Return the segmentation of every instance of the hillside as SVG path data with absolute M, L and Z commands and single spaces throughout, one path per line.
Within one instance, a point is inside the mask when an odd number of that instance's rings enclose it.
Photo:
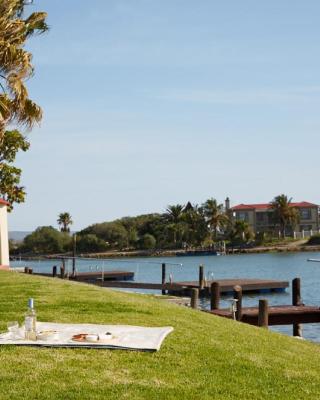
M 45 349 L 21 347 L 0 347 L 1 378 L 0 399 L 118 399 L 207 399 L 318 399 L 320 391 L 320 347 L 316 344 L 295 339 L 261 329 L 216 317 L 197 311 L 167 303 L 145 295 L 127 294 L 78 283 L 9 272 L 0 272 L 0 330 L 6 330 L 6 322 L 14 319 L 22 323 L 28 297 L 34 297 L 39 319 L 43 321 L 125 324 L 152 326 L 173 326 L 175 331 L 166 338 L 160 351 L 156 353 L 76 349 Z

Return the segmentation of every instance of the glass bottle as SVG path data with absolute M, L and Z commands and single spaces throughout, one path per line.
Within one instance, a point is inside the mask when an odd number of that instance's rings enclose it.
M 28 301 L 28 309 L 25 315 L 25 339 L 28 340 L 36 340 L 36 312 L 34 308 L 34 301 L 31 297 Z

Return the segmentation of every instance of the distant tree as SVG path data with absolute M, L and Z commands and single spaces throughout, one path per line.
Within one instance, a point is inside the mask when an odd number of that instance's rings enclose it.
M 59 214 L 57 222 L 60 227 L 61 232 L 65 232 L 69 233 L 70 231 L 70 225 L 74 224 L 73 223 L 71 215 L 67 212 L 65 212 Z
M 253 239 L 254 235 L 248 223 L 242 220 L 237 220 L 233 225 L 233 227 L 231 231 L 230 230 L 229 239 L 231 240 L 232 244 L 237 244 L 246 243 Z
M 154 249 L 156 245 L 156 240 L 153 235 L 149 234 L 145 234 L 142 239 L 142 247 L 145 249 Z
M 124 226 L 118 220 L 113 222 L 106 222 L 92 225 L 81 231 L 80 234 L 95 234 L 99 238 L 103 240 L 108 243 L 110 247 L 122 249 L 127 247 L 128 243 L 128 233 Z
M 139 239 L 137 229 L 133 227 L 132 227 L 127 231 L 128 243 L 128 247 L 131 246 L 135 247 Z
M 217 199 L 209 199 L 202 205 L 204 212 L 205 217 L 210 229 L 210 232 L 215 240 L 217 236 L 217 232 L 223 230 L 227 226 L 228 222 L 228 217 L 225 213 L 223 204 L 218 204 Z
M 168 229 L 173 231 L 173 240 L 175 246 L 177 242 L 177 234 L 181 233 L 181 221 L 183 213 L 184 206 L 183 206 L 179 204 L 175 205 L 169 205 L 166 210 L 165 217 L 169 224 Z
M 62 253 L 71 249 L 71 237 L 65 233 L 60 232 L 51 226 L 44 226 L 42 227 L 38 227 L 34 232 L 30 234 L 25 237 L 23 242 L 22 249 L 25 252 L 30 252 L 36 254 L 47 254 Z
M 299 220 L 299 214 L 297 209 L 292 206 L 291 201 L 292 203 L 292 198 L 289 199 L 286 195 L 282 194 L 275 197 L 270 203 L 270 205 L 273 211 L 275 223 L 278 223 L 280 227 L 280 232 L 282 237 L 285 238 L 286 227 L 289 226 L 293 227 Z
M 202 244 L 208 234 L 208 230 L 203 208 L 196 205 L 185 207 L 183 214 L 182 219 L 185 225 L 184 234 L 183 238 L 186 243 L 190 246 L 198 246 Z
M 29 148 L 29 144 L 25 137 L 14 127 L 21 126 L 31 129 L 35 123 L 41 122 L 42 114 L 41 108 L 30 99 L 26 86 L 26 82 L 34 73 L 34 69 L 31 63 L 32 54 L 25 49 L 29 38 L 34 35 L 45 32 L 48 28 L 45 21 L 47 13 L 35 12 L 23 19 L 23 14 L 26 2 L 22 0 L 0 0 L 0 7 L 0 195 L 10 202 L 10 210 L 14 202 L 19 203 L 24 201 L 25 195 L 25 189 L 20 184 L 21 170 L 13 165 L 18 151 L 25 151 Z M 15 130 L 8 130 L 9 127 Z
M 105 241 L 104 241 L 93 234 L 87 234 L 85 235 L 78 235 L 77 238 L 77 251 L 80 252 L 102 252 L 107 250 L 108 246 Z

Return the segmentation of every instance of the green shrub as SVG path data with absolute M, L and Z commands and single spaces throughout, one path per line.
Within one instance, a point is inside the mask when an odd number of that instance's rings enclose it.
M 77 237 L 77 241 L 76 246 L 78 252 L 99 252 L 104 251 L 108 249 L 108 245 L 107 244 L 104 240 L 100 239 L 94 234 L 88 234 L 84 235 L 81 235 Z
M 145 234 L 142 239 L 142 243 L 141 244 L 142 248 L 147 249 L 151 249 L 155 248 L 156 244 L 156 240 L 153 235 L 149 234 Z
M 30 252 L 36 254 L 47 254 L 62 253 L 71 249 L 71 244 L 72 240 L 69 234 L 59 231 L 51 226 L 42 226 L 44 227 L 39 227 L 32 233 L 26 236 L 20 249 L 24 252 Z
M 311 236 L 308 241 L 307 244 L 310 245 L 320 245 L 320 234 L 316 234 L 316 235 Z

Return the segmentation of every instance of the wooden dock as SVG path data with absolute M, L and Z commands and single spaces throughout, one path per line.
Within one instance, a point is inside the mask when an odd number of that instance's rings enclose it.
M 69 279 L 80 281 L 91 282 L 102 281 L 122 281 L 133 280 L 134 278 L 134 272 L 122 271 L 107 271 L 103 273 L 99 272 L 77 272 L 76 276 L 74 277 L 69 277 Z
M 102 286 L 106 287 L 115 288 L 138 289 L 161 290 L 169 291 L 167 294 L 183 296 L 190 296 L 191 289 L 200 289 L 199 282 L 193 282 L 152 283 L 136 282 L 109 281 L 105 281 Z M 226 294 L 233 293 L 234 286 L 239 285 L 243 288 L 243 291 L 247 293 L 258 292 L 264 292 L 283 290 L 289 286 L 289 282 L 285 281 L 261 280 L 253 279 L 226 279 L 214 281 L 219 283 L 220 294 Z M 201 296 L 210 296 L 211 285 L 212 281 L 208 281 L 206 286 L 205 286 L 199 291 Z
M 134 289 L 157 290 L 161 290 L 163 294 L 167 294 L 182 296 L 190 296 L 193 289 L 198 289 L 200 296 L 207 297 L 211 295 L 211 286 L 213 282 L 205 280 L 204 275 L 204 268 L 201 264 L 199 267 L 199 281 L 185 281 L 171 282 L 167 282 L 166 275 L 166 264 L 162 263 L 162 273 L 161 282 L 157 283 L 149 282 L 134 282 L 134 272 L 122 271 L 103 271 L 77 272 L 73 278 L 72 274 L 67 275 L 63 264 L 60 268 L 60 272 L 58 275 L 57 266 L 53 266 L 52 273 L 34 273 L 36 275 L 66 278 L 112 288 Z M 285 281 L 253 279 L 242 278 L 244 279 L 222 279 L 215 281 L 218 285 L 220 294 L 232 294 L 234 286 L 241 286 L 244 293 L 261 292 L 263 293 L 273 291 L 283 291 L 289 286 L 289 282 Z M 25 267 L 25 273 L 32 273 L 32 268 Z
M 268 325 L 288 325 L 308 323 L 320 323 L 320 308 L 315 306 L 306 306 L 302 305 L 298 306 L 290 305 L 282 305 L 278 306 L 272 306 L 268 307 Z M 257 326 L 259 326 L 259 307 L 243 307 L 242 309 L 240 321 L 246 323 Z M 228 309 L 221 309 L 217 310 L 207 311 L 212 314 L 231 319 L 233 319 L 233 313 Z
M 266 280 L 256 279 L 250 279 L 244 278 L 242 279 L 222 279 L 214 281 L 219 283 L 220 294 L 232 294 L 234 286 L 241 286 L 243 292 L 248 293 L 256 293 L 254 292 L 264 293 L 274 291 L 282 291 L 289 287 L 289 281 Z M 204 281 L 202 285 L 200 281 L 186 281 L 184 282 L 175 282 L 175 285 L 179 287 L 180 294 L 190 294 L 191 289 L 199 289 L 202 296 L 209 296 L 211 291 L 211 285 L 213 281 Z M 175 294 L 175 290 L 168 289 L 170 294 Z
M 216 281 L 211 284 L 211 307 L 210 311 L 204 310 L 205 312 L 222 317 L 232 319 L 249 324 L 267 328 L 270 325 L 293 325 L 293 336 L 302 336 L 302 324 L 309 323 L 320 323 L 320 308 L 317 306 L 307 306 L 302 303 L 301 298 L 301 282 L 299 277 L 292 280 L 292 305 L 268 306 L 268 300 L 264 299 L 259 299 L 259 307 L 242 307 L 242 297 L 243 291 L 240 285 L 233 286 L 233 297 L 230 309 L 219 309 L 220 296 L 219 283 Z M 196 287 L 192 289 L 191 306 L 197 309 L 199 291 Z
M 134 272 L 120 271 L 115 270 L 113 271 L 106 271 L 102 273 L 101 271 L 83 272 L 77 272 L 75 276 L 69 275 L 64 274 L 64 277 L 69 279 L 83 282 L 94 283 L 98 283 L 102 281 L 122 281 L 133 280 L 134 278 Z M 56 270 L 52 273 L 46 273 L 30 272 L 36 275 L 50 277 L 58 276 Z M 59 275 L 61 278 L 61 270 Z

